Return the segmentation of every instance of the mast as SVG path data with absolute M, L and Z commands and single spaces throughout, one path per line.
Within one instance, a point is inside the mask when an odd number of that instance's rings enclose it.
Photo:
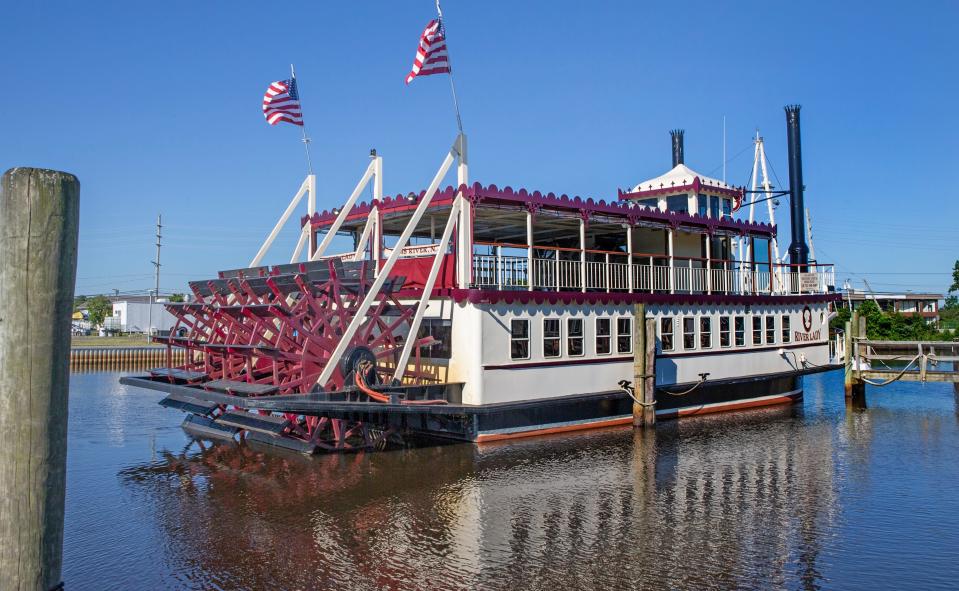
M 449 71 L 448 75 L 450 83 L 451 93 L 459 134 L 463 135 L 463 128 L 461 116 L 457 98 L 453 76 L 453 70 L 450 57 L 449 44 L 448 38 L 446 35 L 444 20 L 440 4 L 440 0 L 436 0 L 435 4 L 438 16 L 439 28 L 446 42 L 447 50 L 447 62 Z
M 302 137 L 302 142 L 304 143 L 308 166 L 308 174 L 313 175 L 311 156 L 309 146 L 311 140 L 306 131 L 303 104 L 302 98 L 300 94 L 300 90 L 296 82 L 296 78 L 294 65 L 291 62 L 291 79 L 297 94 L 297 99 L 300 104 L 301 117 L 303 120 L 303 124 L 301 125 Z

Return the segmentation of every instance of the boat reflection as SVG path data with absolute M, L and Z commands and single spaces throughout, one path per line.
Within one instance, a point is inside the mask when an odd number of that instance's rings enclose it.
M 823 540 L 837 514 L 830 426 L 803 420 L 801 407 L 782 407 L 663 423 L 650 433 L 623 428 L 481 446 L 447 445 L 365 454 L 307 457 L 238 445 L 198 443 L 122 471 L 119 478 L 150 507 L 173 571 L 183 573 L 183 587 L 264 588 L 571 588 L 594 587 L 711 588 L 799 586 L 812 589 L 823 584 L 818 563 Z

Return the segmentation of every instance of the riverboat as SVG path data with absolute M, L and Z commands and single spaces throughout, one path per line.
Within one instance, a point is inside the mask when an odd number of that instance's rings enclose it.
M 631 423 L 634 400 L 627 385 L 633 383 L 637 337 L 645 323 L 636 310 L 655 321 L 655 414 L 667 418 L 801 401 L 803 376 L 830 365 L 829 319 L 835 296 L 833 266 L 809 260 L 806 239 L 798 107 L 786 107 L 789 155 L 791 239 L 788 264 L 775 258 L 776 225 L 741 219 L 742 206 L 754 193 L 692 170 L 684 162 L 683 131 L 672 131 L 672 168 L 662 175 L 619 191 L 613 200 L 596 200 L 469 182 L 466 136 L 460 133 L 426 191 L 384 198 L 382 191 L 383 157 L 372 150 L 366 172 L 341 208 L 315 212 L 315 177 L 309 176 L 249 266 L 192 283 L 193 301 L 167 305 L 178 321 L 172 333 L 155 340 L 188 353 L 188 363 L 163 367 L 122 381 L 168 393 L 161 403 L 188 413 L 184 426 L 197 436 L 236 437 L 303 451 L 364 449 L 413 433 L 474 442 L 484 442 Z M 264 267 L 262 260 L 303 196 L 309 200 L 291 263 Z M 351 247 L 339 255 L 328 252 L 336 236 L 348 237 Z M 440 185 L 455 163 L 457 185 L 441 190 Z M 375 196 L 368 204 L 357 199 L 370 182 Z

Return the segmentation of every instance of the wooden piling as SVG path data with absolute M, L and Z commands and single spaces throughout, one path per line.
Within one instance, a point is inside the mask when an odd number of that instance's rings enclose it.
M 634 358 L 634 377 L 633 384 L 635 398 L 643 403 L 634 401 L 632 409 L 634 427 L 655 427 L 655 320 L 646 318 L 646 304 L 640 303 L 634 306 L 633 354 Z
M 644 426 L 652 428 L 655 424 L 655 399 L 656 387 L 655 372 L 656 332 L 656 320 L 648 317 L 645 321 L 645 370 L 646 374 L 645 383 L 645 387 L 643 392 L 644 410 Z
M 853 344 L 853 333 L 857 326 L 858 314 L 854 312 L 850 321 L 845 322 L 845 329 L 843 337 L 844 347 L 844 379 L 845 395 L 847 398 L 852 396 L 853 390 L 853 372 L 854 366 L 853 361 L 854 357 Z
M 72 301 L 75 284 L 79 211 L 79 182 L 72 174 L 31 168 L 13 168 L 0 178 L 0 301 L 4 302 L 4 311 L 0 315 L 0 431 L 5 437 L 0 449 L 0 570 L 3 589 L 36 591 L 51 589 L 61 582 L 67 426 L 67 408 Z

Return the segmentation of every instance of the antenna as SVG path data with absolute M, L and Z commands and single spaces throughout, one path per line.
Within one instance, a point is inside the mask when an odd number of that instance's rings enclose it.
M 727 166 L 726 149 L 726 118 L 724 114 L 723 119 L 723 148 L 722 155 L 723 165 L 722 169 L 723 171 L 723 177 L 722 179 L 725 186 L 727 178 L 726 173 Z

